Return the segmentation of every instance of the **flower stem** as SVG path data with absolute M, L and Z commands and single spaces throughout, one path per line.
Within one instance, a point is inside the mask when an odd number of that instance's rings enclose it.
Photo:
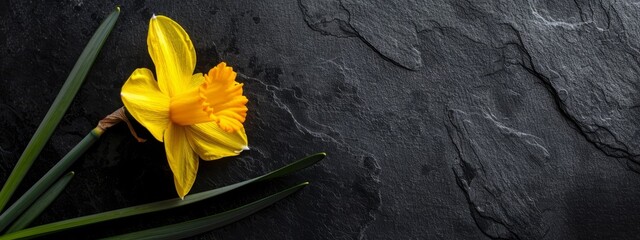
M 9 233 L 24 229 L 27 226 L 47 208 L 60 194 L 65 188 L 74 176 L 74 172 L 72 171 L 67 174 L 61 178 L 34 203 L 17 221 L 8 229 L 6 233 Z
M 98 140 L 104 131 L 103 129 L 96 127 L 91 132 L 54 166 L 37 182 L 0 216 L 0 231 L 4 230 L 8 225 L 12 222 L 28 207 L 62 175 L 66 172 L 69 167 L 94 143 Z
M 106 39 L 114 26 L 119 14 L 119 8 L 118 8 L 110 14 L 100 26 L 88 43 L 79 58 L 47 113 L 27 146 L 0 192 L 0 211 L 4 208 L 38 155 L 50 137 L 69 106 L 80 87 Z

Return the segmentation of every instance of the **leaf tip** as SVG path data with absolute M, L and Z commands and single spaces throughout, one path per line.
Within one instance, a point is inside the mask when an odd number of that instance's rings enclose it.
M 313 158 L 318 160 L 316 161 L 319 161 L 325 158 L 328 155 L 324 152 L 319 152 L 309 156 L 309 158 Z

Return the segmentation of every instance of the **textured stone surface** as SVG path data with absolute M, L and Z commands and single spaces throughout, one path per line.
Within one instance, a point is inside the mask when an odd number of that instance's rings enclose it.
M 330 156 L 319 165 L 289 177 L 233 193 L 183 209 L 142 216 L 61 233 L 52 238 L 99 237 L 191 219 L 229 209 L 300 181 L 312 181 L 310 187 L 248 218 L 193 239 L 636 239 L 640 234 L 640 202 L 638 92 L 639 21 L 640 4 L 627 1 L 484 1 L 281 0 L 277 1 L 200 1 L 184 3 L 169 1 L 120 1 L 122 15 L 69 111 L 24 182 L 33 183 L 91 129 L 99 119 L 122 105 L 118 95 L 122 84 L 136 67 L 153 67 L 146 49 L 147 22 L 152 13 L 167 15 L 179 22 L 190 34 L 198 54 L 197 71 L 203 72 L 223 60 L 240 72 L 238 80 L 245 83 L 250 110 L 246 125 L 252 150 L 235 157 L 201 164 L 194 193 L 253 177 L 313 152 L 326 151 Z M 33 3 L 29 1 L 4 1 L 0 3 L 0 87 L 0 178 L 5 180 L 89 38 L 115 4 L 77 0 L 60 3 Z M 136 143 L 123 125 L 107 132 L 98 144 L 73 167 L 77 174 L 68 188 L 36 224 L 174 197 L 173 183 L 161 142 Z
M 508 127 L 497 121 L 491 113 L 475 114 L 468 114 L 459 110 L 452 110 L 449 117 L 451 122 L 450 133 L 451 138 L 459 154 L 460 162 L 453 167 L 458 183 L 465 193 L 468 200 L 475 220 L 483 232 L 492 237 L 504 239 L 541 239 L 548 228 L 547 224 L 542 222 L 542 212 L 539 208 L 538 195 L 545 193 L 539 190 L 545 188 L 545 183 L 540 181 L 540 172 L 545 173 L 550 154 L 539 138 Z M 515 152 L 511 149 L 520 149 L 523 151 Z M 510 174 L 502 174 L 506 169 Z

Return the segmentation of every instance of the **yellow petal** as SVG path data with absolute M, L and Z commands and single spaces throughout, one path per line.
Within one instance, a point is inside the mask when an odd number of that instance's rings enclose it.
M 187 135 L 190 145 L 203 160 L 214 160 L 225 157 L 238 155 L 242 150 L 247 150 L 248 148 L 247 137 L 244 128 L 238 130 L 231 133 L 223 130 L 214 122 L 209 122 L 192 125 L 186 127 L 187 131 Z
M 198 157 L 191 147 L 187 139 L 187 133 L 185 127 L 172 124 L 167 128 L 165 135 L 165 149 L 169 165 L 174 175 L 174 181 L 177 193 L 182 199 L 189 192 L 195 181 L 198 168 Z
M 202 73 L 195 73 L 197 74 L 193 74 L 191 78 L 190 84 L 188 87 L 189 89 L 194 88 L 200 87 L 200 86 L 205 80 L 205 79 Z
M 163 142 L 163 133 L 170 123 L 169 116 L 170 98 L 162 93 L 159 89 L 157 83 L 154 79 L 153 74 L 149 69 L 140 68 L 135 70 L 122 87 L 121 96 L 123 102 L 126 108 L 133 117 L 146 128 L 150 131 L 153 136 L 159 141 Z
M 191 76 L 195 67 L 196 59 L 196 54 L 192 43 L 188 35 L 180 25 L 168 17 L 162 16 L 154 16 L 150 21 L 148 36 L 147 41 L 149 53 L 155 65 L 160 90 L 170 96 L 176 95 L 186 90 L 191 82 Z

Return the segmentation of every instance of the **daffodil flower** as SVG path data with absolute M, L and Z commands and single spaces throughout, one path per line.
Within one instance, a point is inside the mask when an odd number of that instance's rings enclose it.
M 205 75 L 199 73 L 193 74 L 196 62 L 195 50 L 188 35 L 182 27 L 170 18 L 163 16 L 153 16 L 150 21 L 147 41 L 149 53 L 155 65 L 157 77 L 157 82 L 151 70 L 144 68 L 136 69 L 125 83 L 121 92 L 122 101 L 127 109 L 136 120 L 149 130 L 153 137 L 164 144 L 169 165 L 173 173 L 177 193 L 182 199 L 189 192 L 195 180 L 200 157 L 204 160 L 214 160 L 224 157 L 237 155 L 243 150 L 249 149 L 243 124 L 247 110 L 246 104 L 248 100 L 243 94 L 242 84 L 235 81 L 237 73 L 223 62 L 214 67 Z

